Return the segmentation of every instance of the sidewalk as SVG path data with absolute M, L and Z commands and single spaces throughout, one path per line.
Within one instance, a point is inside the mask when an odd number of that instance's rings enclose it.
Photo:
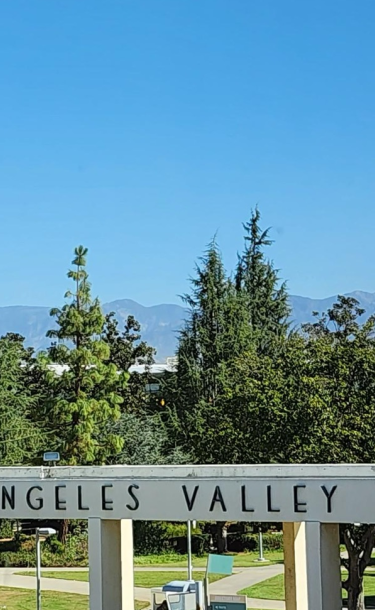
M 236 568 L 232 575 L 214 583 L 210 587 L 210 593 L 221 595 L 232 595 L 243 589 L 283 572 L 283 565 L 276 564 L 272 565 L 248 568 Z M 16 574 L 23 571 L 30 572 L 30 568 L 0 568 L 0 586 L 15 588 L 35 589 L 35 577 Z M 89 595 L 89 583 L 71 580 L 41 578 L 41 584 L 42 590 Z M 247 607 L 262 610 L 284 610 L 285 602 L 266 600 L 248 599 Z M 151 602 L 151 590 L 146 588 L 136 587 L 134 593 L 134 598 L 140 601 Z M 150 568 L 136 567 L 135 571 L 177 571 L 186 572 L 186 568 Z M 70 572 L 75 571 L 87 571 L 87 568 L 43 568 L 42 571 Z M 204 568 L 198 570 L 204 572 Z

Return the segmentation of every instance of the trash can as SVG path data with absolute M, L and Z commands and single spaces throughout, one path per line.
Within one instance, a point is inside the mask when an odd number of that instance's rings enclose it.
M 158 610 L 166 608 L 169 610 L 196 610 L 197 606 L 197 598 L 199 590 L 199 584 L 194 581 L 171 581 L 160 588 L 156 588 L 151 590 L 153 600 L 152 605 L 153 610 Z

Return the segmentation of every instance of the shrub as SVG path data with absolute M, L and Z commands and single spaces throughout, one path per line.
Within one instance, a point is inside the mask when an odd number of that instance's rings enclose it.
M 88 540 L 87 535 L 83 534 L 82 535 L 68 536 L 67 543 L 64 547 L 54 536 L 45 540 L 41 546 L 41 562 L 43 567 L 84 567 L 88 565 Z M 0 566 L 34 567 L 36 562 L 35 537 L 27 537 L 23 535 L 17 535 L 13 541 L 4 543 L 0 543 Z
M 0 519 L 0 539 L 9 539 L 13 538 L 14 533 L 13 530 L 13 521 L 9 519 Z
M 258 534 L 248 534 L 234 533 L 228 535 L 227 541 L 228 543 L 228 551 L 233 552 L 255 551 L 259 551 L 259 538 Z M 267 551 L 276 550 L 283 550 L 283 537 L 282 533 L 279 532 L 275 533 L 263 533 L 263 549 Z

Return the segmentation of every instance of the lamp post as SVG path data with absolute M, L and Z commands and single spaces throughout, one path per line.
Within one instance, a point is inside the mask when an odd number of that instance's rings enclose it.
M 187 540 L 188 560 L 188 580 L 191 581 L 192 579 L 192 559 L 191 538 L 191 522 L 189 519 L 187 522 Z
M 41 610 L 42 606 L 41 599 L 41 552 L 40 541 L 41 543 L 40 537 L 43 536 L 44 538 L 57 533 L 55 529 L 49 528 L 42 528 L 36 527 L 36 569 L 37 591 L 37 610 Z
M 193 580 L 193 574 L 192 555 L 191 536 L 192 526 L 194 530 L 196 526 L 196 520 L 192 521 L 188 520 L 187 523 L 187 539 L 188 561 L 188 579 L 189 581 Z
M 263 540 L 262 529 L 263 528 L 259 527 L 259 556 L 257 561 L 261 562 L 265 562 L 266 561 L 263 554 Z
M 41 564 L 40 541 L 40 529 L 36 527 L 36 565 L 37 597 L 37 610 L 41 610 Z

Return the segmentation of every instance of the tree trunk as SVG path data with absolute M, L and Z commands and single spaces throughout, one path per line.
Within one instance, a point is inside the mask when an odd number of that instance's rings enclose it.
M 348 610 L 365 610 L 365 605 L 363 583 L 363 578 L 366 568 L 370 565 L 372 552 L 375 542 L 375 524 L 364 524 L 359 526 L 355 525 L 350 525 L 344 526 L 343 533 L 345 544 L 348 554 L 348 559 L 343 558 L 342 563 L 348 571 L 348 575 L 347 579 L 343 584 L 343 588 L 347 591 L 348 597 Z
M 226 522 L 217 522 L 216 526 L 216 545 L 218 554 L 226 553 L 227 551 L 227 527 Z
M 362 593 L 358 594 L 358 590 L 349 590 L 348 593 L 348 610 L 365 610 L 364 599 L 364 597 Z
M 359 563 L 360 559 L 358 553 L 353 552 L 349 553 L 348 578 L 345 584 L 345 589 L 347 590 L 348 598 L 348 610 L 365 610 L 363 590 L 363 577 L 360 576 Z
M 58 538 L 61 543 L 65 545 L 66 543 L 67 537 L 69 530 L 69 520 L 65 519 L 60 521 L 59 525 Z

